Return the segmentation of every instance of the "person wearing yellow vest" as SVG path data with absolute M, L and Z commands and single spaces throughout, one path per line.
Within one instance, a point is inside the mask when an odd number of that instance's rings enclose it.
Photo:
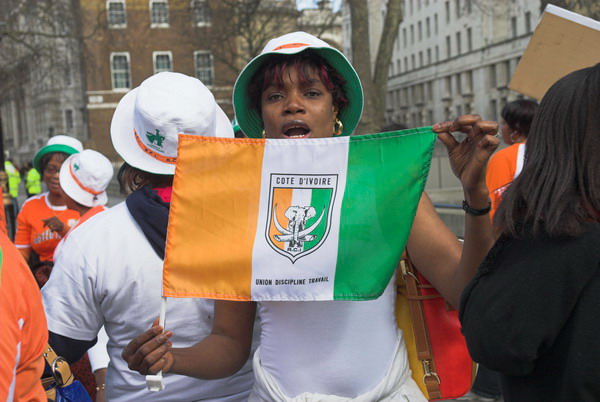
M 27 196 L 28 198 L 38 194 L 41 192 L 41 177 L 39 172 L 35 169 L 31 163 L 28 163 L 27 167 L 26 180 L 26 184 L 25 184 Z
M 10 195 L 14 198 L 18 197 L 19 190 L 19 186 L 21 179 L 18 169 L 14 165 L 10 159 L 9 159 L 4 162 L 4 168 L 7 175 L 8 176 L 9 190 Z

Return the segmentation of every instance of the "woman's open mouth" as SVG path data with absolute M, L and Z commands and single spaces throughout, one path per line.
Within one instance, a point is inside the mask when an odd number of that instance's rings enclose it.
M 282 127 L 282 133 L 285 137 L 290 138 L 296 139 L 301 138 L 306 138 L 310 137 L 311 130 L 309 126 L 302 121 L 296 120 L 285 123 Z

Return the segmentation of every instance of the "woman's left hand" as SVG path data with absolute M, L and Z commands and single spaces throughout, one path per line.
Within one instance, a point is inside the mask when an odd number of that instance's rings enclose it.
M 50 228 L 50 230 L 59 234 L 62 236 L 69 230 L 67 228 L 66 230 L 66 225 L 56 217 L 55 216 L 53 217 L 45 219 L 42 219 L 44 226 Z
M 489 159 L 500 143 L 496 136 L 499 127 L 497 122 L 482 120 L 479 115 L 463 115 L 452 121 L 440 123 L 433 126 L 433 131 L 437 133 L 440 140 L 447 148 L 452 170 L 461 182 L 465 191 L 477 191 L 485 187 L 485 170 Z M 461 132 L 466 134 L 465 138 L 460 142 L 450 133 Z

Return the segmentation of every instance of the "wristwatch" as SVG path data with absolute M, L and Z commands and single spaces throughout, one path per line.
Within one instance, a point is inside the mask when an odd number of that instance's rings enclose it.
M 468 214 L 475 216 L 481 216 L 485 215 L 489 213 L 491 209 L 491 201 L 488 201 L 488 206 L 484 208 L 479 209 L 475 208 L 472 207 L 467 204 L 466 200 L 463 200 L 462 205 L 463 210 Z

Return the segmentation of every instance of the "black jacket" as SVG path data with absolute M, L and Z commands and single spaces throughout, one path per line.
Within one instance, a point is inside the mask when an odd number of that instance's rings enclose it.
M 476 276 L 466 287 L 461 297 L 460 317 L 469 350 L 474 360 L 501 373 L 505 401 L 600 401 L 600 223 L 588 223 L 584 235 L 574 238 L 551 238 L 544 234 L 535 238 L 531 235 L 518 239 L 503 236 L 496 243 L 480 267 Z

